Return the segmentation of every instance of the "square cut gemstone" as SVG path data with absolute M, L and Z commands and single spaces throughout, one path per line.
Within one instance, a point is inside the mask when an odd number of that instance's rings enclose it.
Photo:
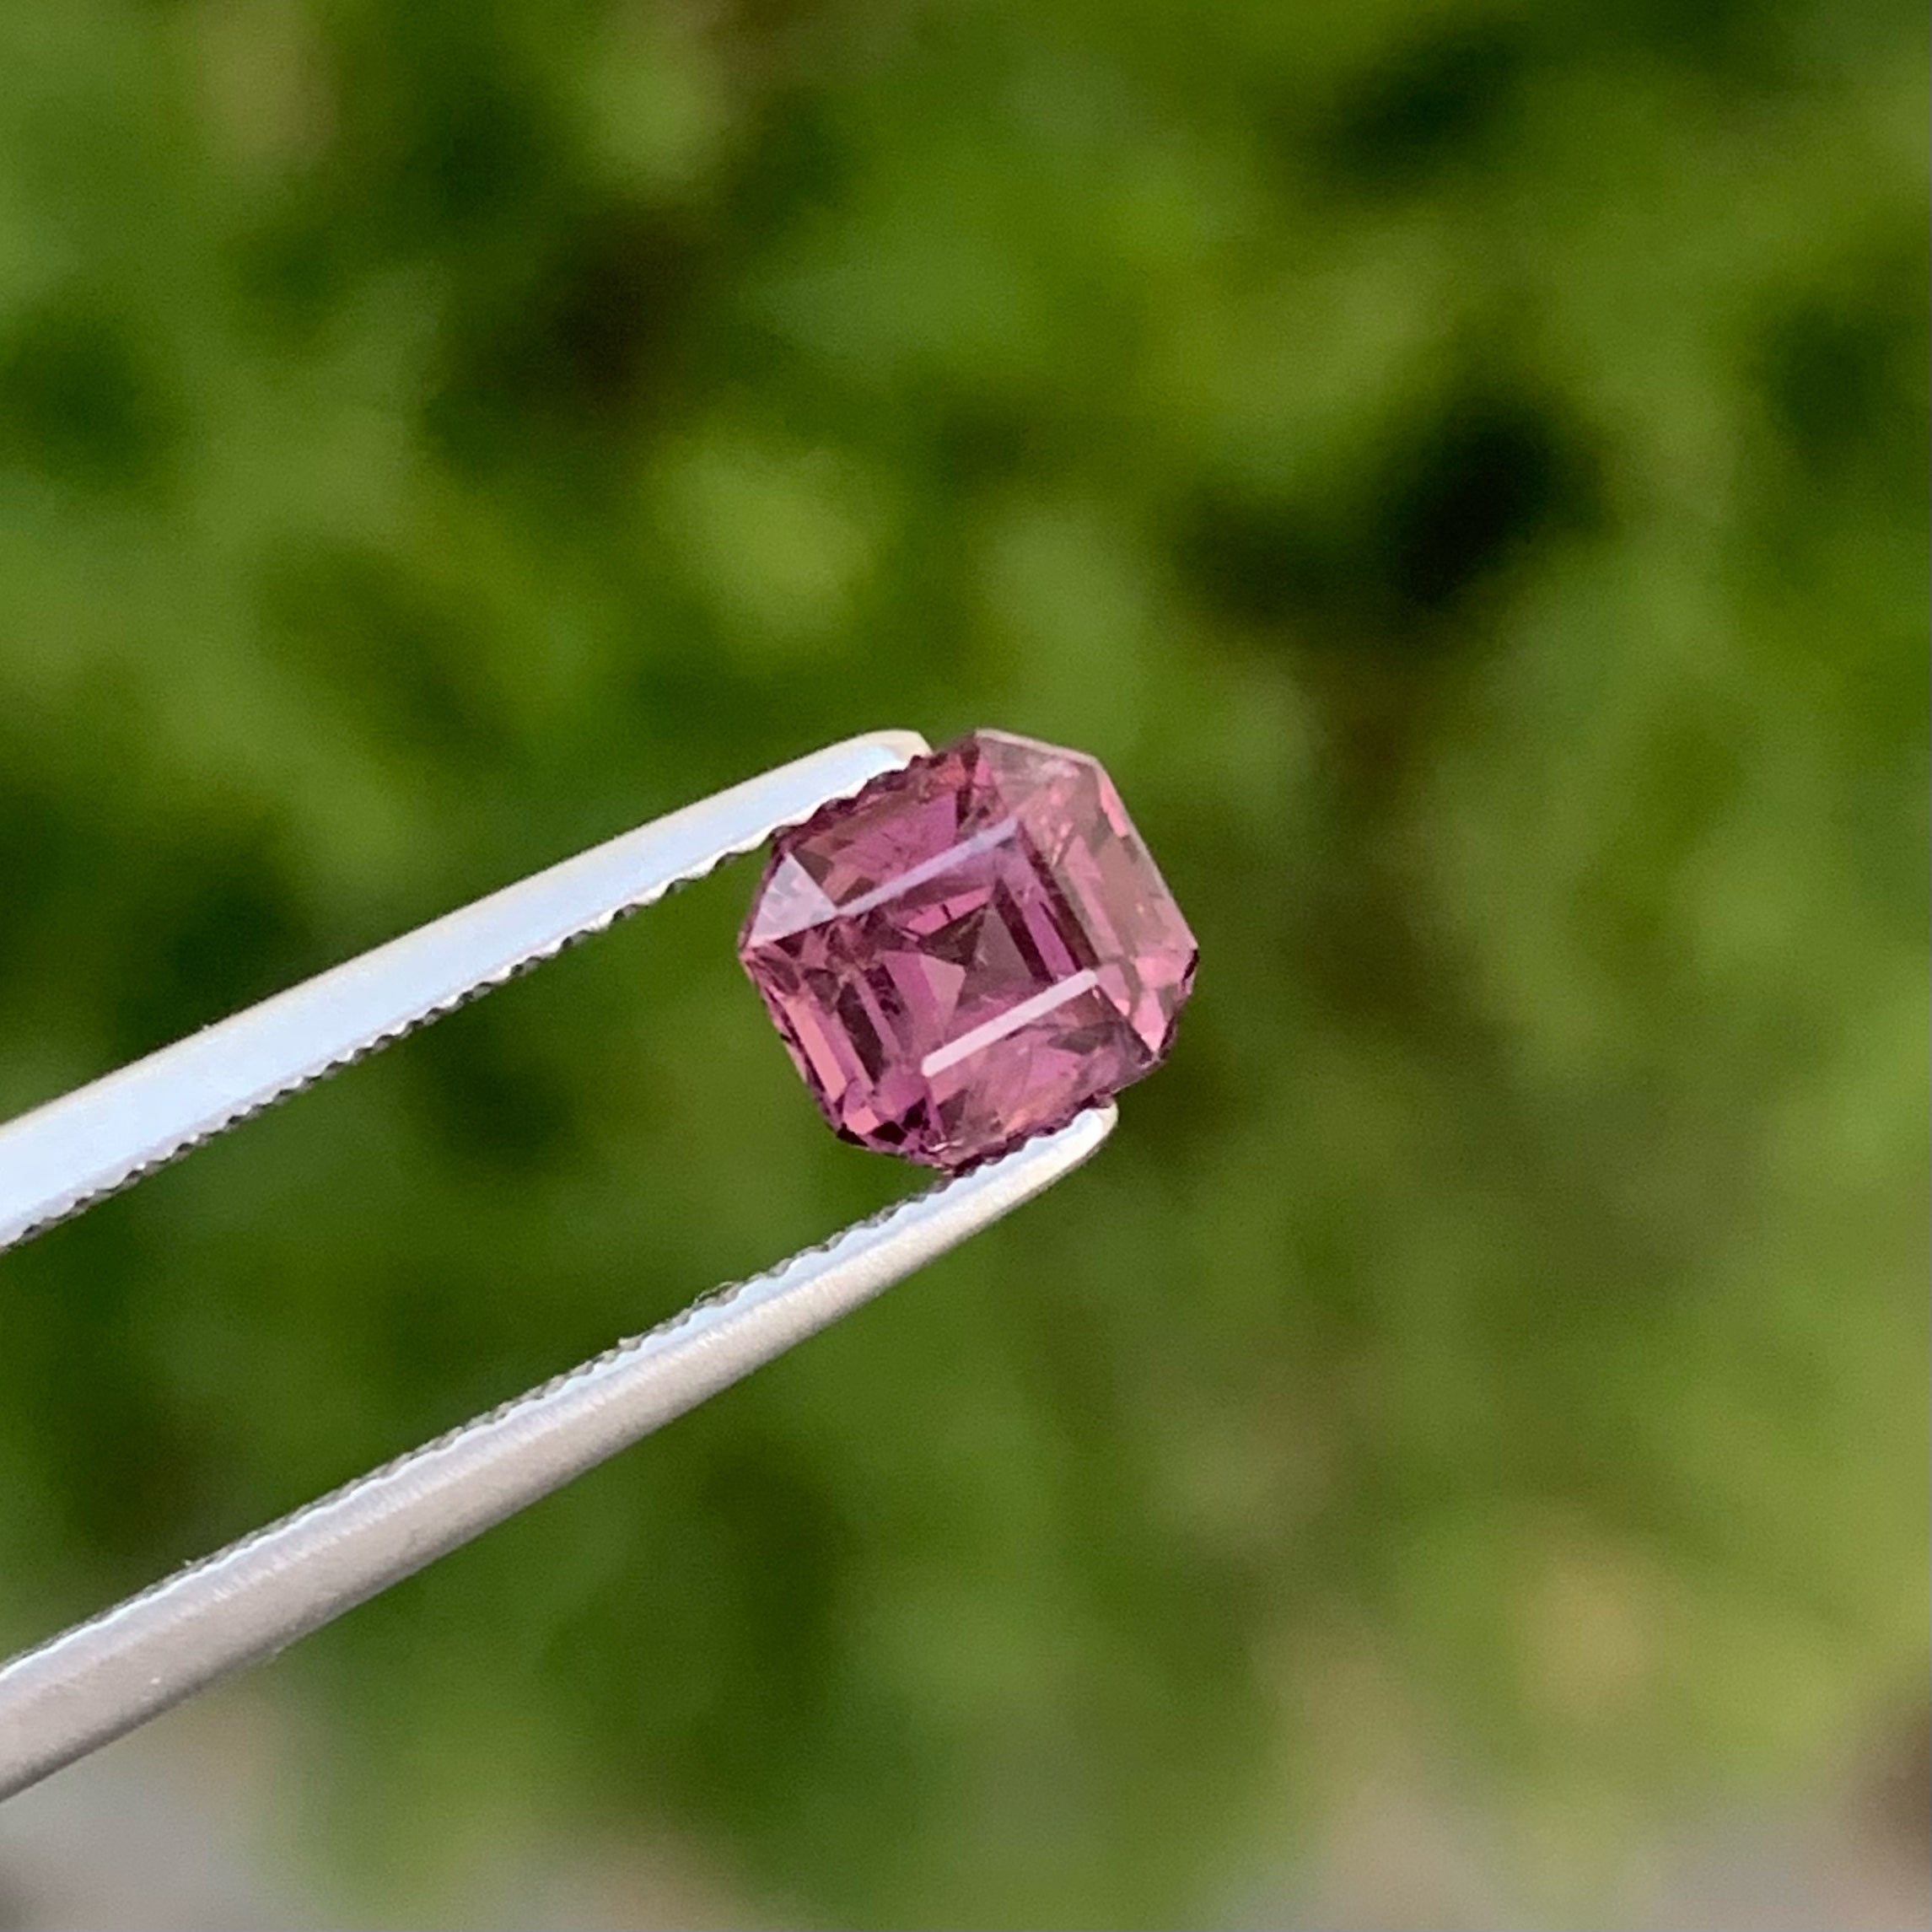
M 1005 734 L 983 730 L 885 776 L 778 837 L 740 941 L 740 955 L 821 1110 L 842 1138 L 950 1171 L 1054 1127 L 1151 1071 L 1167 1054 L 1194 976 L 1196 943 L 1104 770 L 1090 757 Z

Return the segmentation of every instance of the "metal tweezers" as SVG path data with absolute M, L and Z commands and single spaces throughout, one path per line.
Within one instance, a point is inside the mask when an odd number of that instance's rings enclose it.
M 1108 1103 L 740 1284 L 719 1289 L 665 1322 L 234 1543 L 0 1666 L 0 1798 L 11 1795 L 237 1669 L 266 1657 L 558 1488 L 835 1321 L 1052 1185 L 1095 1152 L 1115 1124 Z M 636 911 L 928 750 L 917 734 L 883 730 L 835 745 L 641 826 L 433 922 L 0 1127 L 0 1251 L 88 1206 L 244 1119 Z

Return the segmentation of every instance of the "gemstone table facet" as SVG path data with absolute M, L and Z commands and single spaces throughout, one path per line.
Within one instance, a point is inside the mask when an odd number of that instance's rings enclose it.
M 1090 757 L 1004 734 L 983 730 L 889 774 L 778 837 L 740 942 L 740 955 L 822 1112 L 842 1138 L 950 1171 L 1054 1127 L 1151 1071 L 1167 1054 L 1194 975 L 1196 944 L 1103 769 Z

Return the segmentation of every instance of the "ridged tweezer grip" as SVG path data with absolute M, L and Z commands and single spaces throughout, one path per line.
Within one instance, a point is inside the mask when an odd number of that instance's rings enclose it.
M 713 1293 L 665 1324 L 267 1527 L 0 1667 L 0 1799 L 19 1789 L 238 1668 L 269 1655 L 552 1491 L 831 1322 L 1052 1185 L 1097 1149 L 1115 1124 L 1110 1103 L 994 1160 L 902 1203 L 746 1284 Z
M 449 1010 L 763 842 L 773 832 L 928 750 L 918 734 L 883 730 L 831 745 L 641 826 L 421 927 L 0 1127 L 0 1251 L 64 1218 L 281 1099 Z

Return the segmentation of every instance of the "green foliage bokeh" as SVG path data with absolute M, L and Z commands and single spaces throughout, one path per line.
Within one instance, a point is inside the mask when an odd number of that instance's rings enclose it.
M 1216 1913 L 1330 1799 L 1379 1686 L 1500 1796 L 1565 1884 L 1658 1807 L 1816 1764 L 1923 1666 L 1925 1641 L 1925 55 L 1914 9 L 1756 0 L 1713 6 L 1087 0 L 375 5 L 372 0 L 25 0 L 0 8 L 0 1114 L 24 1107 L 441 909 L 761 766 L 860 729 L 998 724 L 1106 759 L 1202 939 L 1202 983 L 1173 1064 L 1130 1097 L 1106 1158 L 1025 1214 L 669 1433 L 312 1641 L 277 1669 L 309 1716 L 325 1835 L 433 1913 L 509 1818 L 682 1832 L 780 1910 L 842 1923 L 1164 1924 Z M 291 1105 L 0 1263 L 0 1637 L 24 1640 L 876 1205 L 901 1177 L 824 1135 L 730 960 L 741 867 Z

